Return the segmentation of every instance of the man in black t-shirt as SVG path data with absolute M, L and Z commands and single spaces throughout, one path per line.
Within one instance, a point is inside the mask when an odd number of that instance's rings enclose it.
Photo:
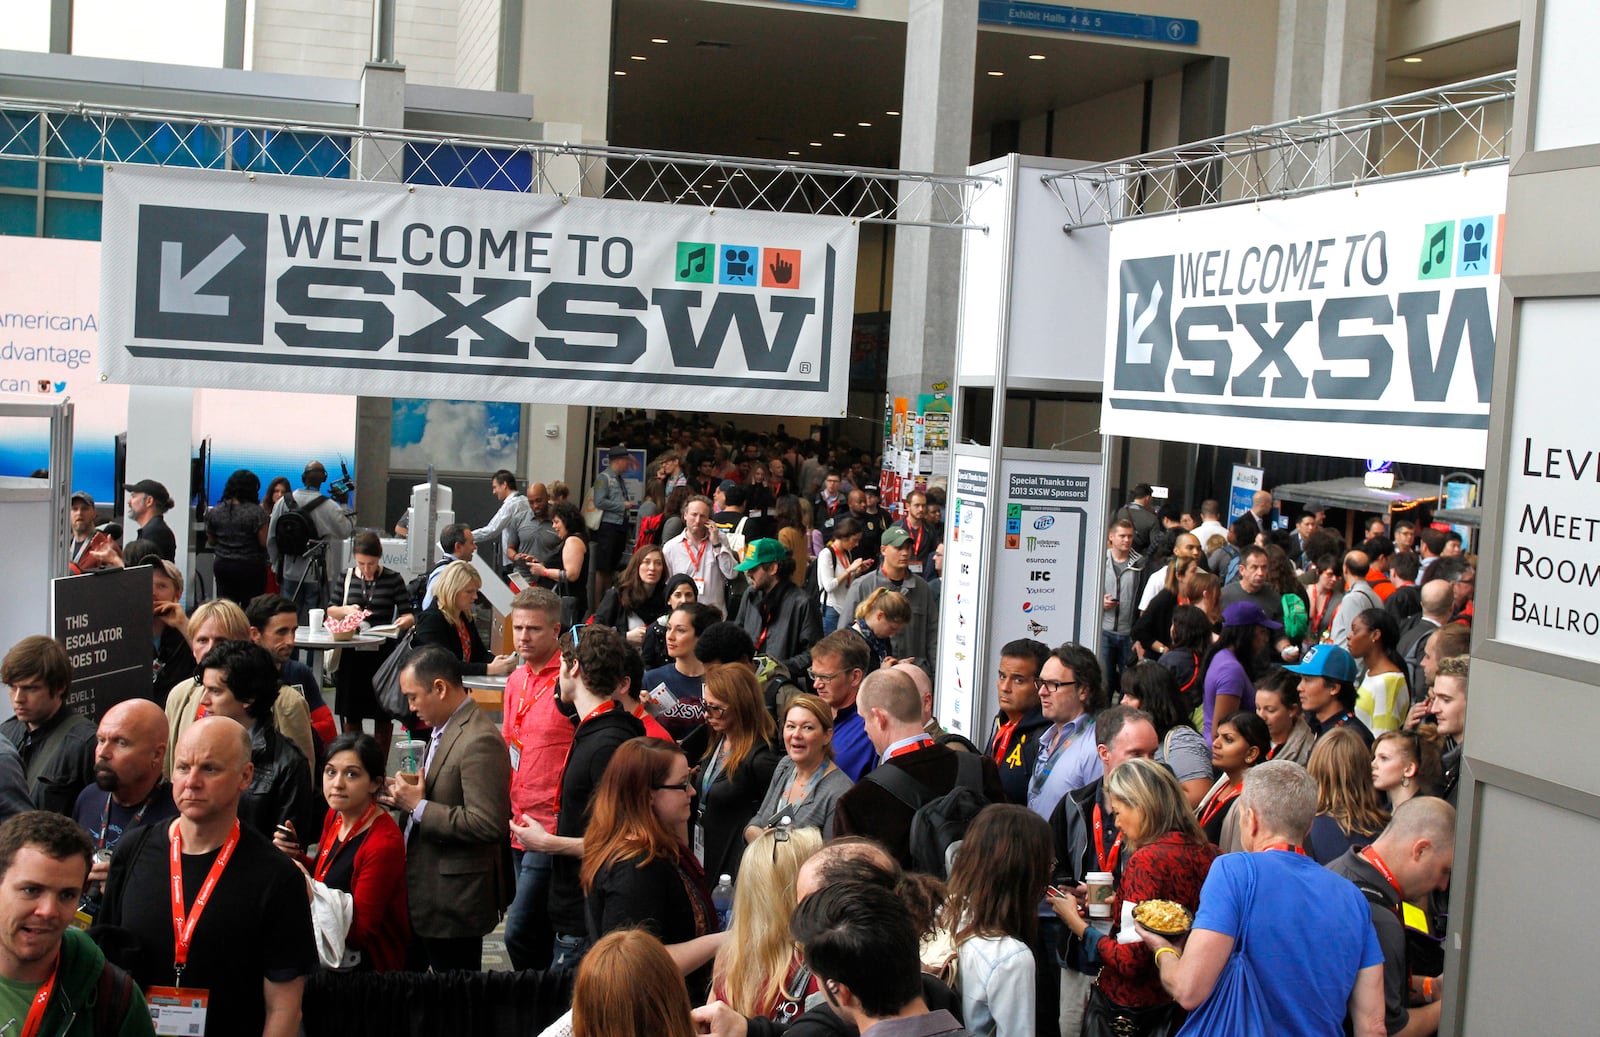
M 159 988 L 177 986 L 170 846 L 178 840 L 185 930 L 193 921 L 192 936 L 180 976 L 184 993 L 205 991 L 208 997 L 203 1033 L 292 1037 L 298 1032 L 304 978 L 319 967 L 304 876 L 260 833 L 238 826 L 238 801 L 251 780 L 249 736 L 238 722 L 215 714 L 196 721 L 180 737 L 174 759 L 174 794 L 180 817 L 169 825 L 142 826 L 125 837 L 112 861 L 100 923 L 124 929 L 132 944 L 116 963 L 129 970 L 151 1001 L 159 1000 Z M 197 895 L 212 873 L 218 875 L 212 893 L 195 920 Z

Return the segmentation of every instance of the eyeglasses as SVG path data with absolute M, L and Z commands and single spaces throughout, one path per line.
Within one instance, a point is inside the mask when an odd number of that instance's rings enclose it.
M 1081 682 L 1073 681 L 1065 681 L 1047 680 L 1041 679 L 1037 683 L 1042 690 L 1047 690 L 1054 694 L 1058 693 L 1063 688 L 1076 686 Z
M 787 823 L 791 819 L 786 815 L 780 821 L 779 825 L 772 829 L 773 838 L 772 849 L 772 861 L 776 864 L 778 844 L 789 842 L 791 828 Z
M 671 784 L 660 784 L 652 785 L 652 789 L 657 790 L 674 790 L 687 793 L 692 790 L 692 782 L 686 780 L 682 782 Z
M 830 674 L 820 673 L 814 670 L 807 669 L 807 674 L 810 680 L 814 683 L 830 683 L 842 675 L 843 671 Z
M 708 700 L 702 700 L 702 707 L 705 713 L 711 716 L 719 718 L 723 717 L 728 711 L 728 706 L 713 703 Z

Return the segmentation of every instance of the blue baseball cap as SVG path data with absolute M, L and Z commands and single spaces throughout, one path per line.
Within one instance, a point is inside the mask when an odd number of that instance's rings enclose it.
M 1286 670 L 1305 676 L 1321 677 L 1347 683 L 1353 682 L 1356 677 L 1356 665 L 1350 653 L 1343 647 L 1332 644 L 1317 644 L 1308 651 L 1300 664 L 1285 666 Z

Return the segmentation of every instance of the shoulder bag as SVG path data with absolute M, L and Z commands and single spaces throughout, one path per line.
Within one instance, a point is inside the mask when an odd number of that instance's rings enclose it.
M 1227 1035 L 1231 1037 L 1266 1037 L 1272 1031 L 1267 1022 L 1268 1013 L 1260 988 L 1260 983 L 1246 957 L 1248 918 L 1241 918 L 1240 929 L 1231 954 L 1210 994 L 1190 1015 L 1179 1032 L 1179 1037 L 1201 1037 L 1205 1035 Z M 1250 872 L 1248 892 L 1238 901 L 1246 906 L 1254 903 L 1257 880 L 1257 866 L 1252 854 L 1241 854 L 1239 858 Z
M 382 662 L 372 678 L 373 689 L 379 705 L 392 717 L 399 718 L 406 715 L 408 707 L 400 688 L 400 674 L 410 654 L 415 626 L 404 631 L 387 658 Z

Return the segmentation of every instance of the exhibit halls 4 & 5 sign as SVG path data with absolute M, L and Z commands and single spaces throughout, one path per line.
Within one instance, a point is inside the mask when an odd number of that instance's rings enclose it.
M 107 169 L 102 260 L 101 370 L 113 381 L 147 384 L 812 415 L 845 413 L 856 252 L 856 228 L 845 218 L 705 209 L 673 205 L 234 173 L 123 167 Z
M 1114 435 L 1350 457 L 1371 457 L 1479 469 L 1485 462 L 1507 174 L 1502 166 L 1199 212 L 1130 221 L 1113 227 L 1103 432 Z

